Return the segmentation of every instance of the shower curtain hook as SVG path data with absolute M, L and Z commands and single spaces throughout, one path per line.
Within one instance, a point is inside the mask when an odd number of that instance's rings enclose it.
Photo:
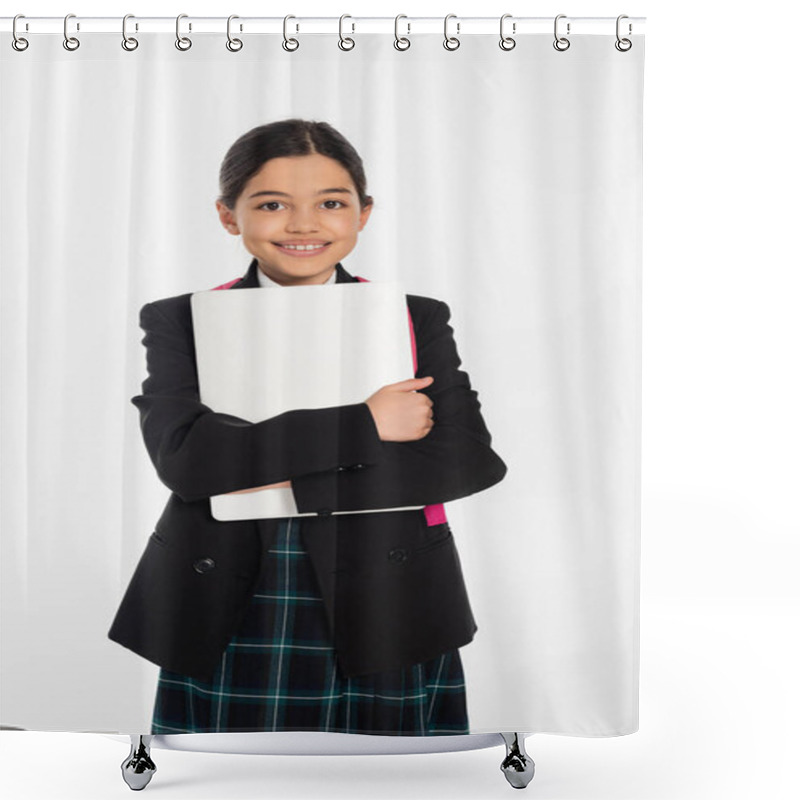
M 452 37 L 448 36 L 448 21 L 452 18 L 456 18 L 457 14 L 447 14 L 444 20 L 444 38 L 443 45 L 447 50 L 452 51 L 457 50 L 460 45 L 460 40 L 456 37 Z M 460 34 L 460 22 L 456 22 L 456 33 Z
M 558 29 L 558 23 L 560 19 L 566 19 L 568 15 L 560 14 L 555 17 L 554 26 L 554 32 L 555 40 L 553 44 L 555 49 L 561 52 L 565 51 L 569 48 L 571 43 L 567 38 L 559 36 Z M 570 32 L 570 23 L 567 21 L 566 31 L 568 36 Z
M 352 19 L 352 16 L 348 14 L 342 14 L 339 20 L 339 40 L 338 45 L 341 50 L 346 51 L 352 50 L 355 45 L 355 41 L 350 37 L 343 37 L 343 22 L 345 18 Z M 351 23 L 352 27 L 352 33 L 355 33 L 355 23 Z
M 630 39 L 620 37 L 620 23 L 622 19 L 628 19 L 628 15 L 621 15 L 617 17 L 616 24 L 616 37 L 615 48 L 621 52 L 626 52 L 631 49 L 632 43 Z M 629 36 L 632 32 L 632 26 L 629 22 L 628 27 Z
M 131 14 L 127 14 L 123 17 L 122 26 L 122 40 L 121 44 L 122 48 L 129 52 L 137 49 L 139 43 L 137 39 L 127 35 L 127 20 L 135 16 Z M 136 29 L 138 32 L 138 24 L 136 24 Z
M 231 52 L 237 52 L 242 49 L 243 43 L 241 39 L 231 37 L 231 23 L 233 19 L 239 19 L 239 15 L 230 15 L 227 20 L 227 27 L 226 31 L 227 35 L 226 48 Z M 242 30 L 242 26 L 240 24 L 240 31 Z
M 189 16 L 185 14 L 179 14 L 176 19 L 176 40 L 175 44 L 176 48 L 182 51 L 185 51 L 191 48 L 192 44 L 192 40 L 190 38 L 182 36 L 180 32 L 180 20 Z M 191 23 L 189 23 L 189 31 L 191 31 Z
M 399 20 L 403 18 L 407 19 L 407 15 L 401 14 L 395 17 L 394 32 L 395 39 L 394 44 L 395 49 L 401 51 L 405 51 L 411 46 L 411 42 L 409 38 L 399 36 Z M 410 23 L 406 23 L 408 28 L 407 33 L 410 34 Z
M 512 14 L 503 14 L 500 20 L 500 38 L 499 47 L 505 51 L 511 51 L 516 45 L 516 40 L 509 36 L 504 36 L 504 23 L 507 18 L 512 18 Z M 512 24 L 512 33 L 516 33 L 516 26 L 514 21 Z
M 297 50 L 299 46 L 299 41 L 295 38 L 287 38 L 287 24 L 289 19 L 296 19 L 296 17 L 292 15 L 288 15 L 284 17 L 283 28 L 283 39 L 282 45 L 284 50 L 291 52 Z M 299 32 L 299 25 L 296 25 L 296 32 Z
M 75 51 L 80 45 L 80 41 L 75 37 L 68 36 L 68 20 L 77 16 L 71 13 L 65 16 L 64 21 L 64 36 L 63 47 L 69 51 Z M 79 24 L 76 24 L 76 28 L 79 32 Z
M 28 40 L 18 35 L 17 30 L 17 20 L 21 18 L 25 18 L 24 15 L 18 14 L 13 18 L 12 29 L 12 47 L 19 52 L 26 50 L 29 45 Z M 27 29 L 27 22 L 26 27 Z

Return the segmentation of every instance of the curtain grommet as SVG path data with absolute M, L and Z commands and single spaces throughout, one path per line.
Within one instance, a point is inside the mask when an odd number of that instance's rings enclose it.
M 192 40 L 189 38 L 181 35 L 180 30 L 180 20 L 184 18 L 188 18 L 188 14 L 179 14 L 176 20 L 176 38 L 175 45 L 178 50 L 182 51 L 186 51 L 192 47 Z M 189 30 L 191 33 L 191 23 L 189 23 Z
M 18 36 L 17 29 L 17 19 L 25 19 L 24 15 L 19 14 L 14 16 L 12 26 L 12 48 L 19 52 L 25 51 L 29 47 L 29 42 L 26 38 Z
M 394 48 L 399 51 L 404 51 L 409 49 L 411 45 L 411 42 L 409 38 L 399 36 L 399 20 L 403 18 L 407 19 L 407 15 L 402 14 L 395 16 L 394 33 Z M 410 34 L 410 23 L 407 23 L 407 34 Z
M 505 20 L 513 16 L 510 14 L 503 14 L 500 20 L 500 36 L 499 47 L 506 52 L 514 49 L 516 45 L 516 40 L 510 36 L 506 36 L 504 32 L 504 24 Z M 516 26 L 515 22 L 512 22 L 512 33 L 516 34 Z
M 299 42 L 297 38 L 289 37 L 287 35 L 288 19 L 296 19 L 295 15 L 288 15 L 284 17 L 283 26 L 283 39 L 282 46 L 285 51 L 290 52 L 296 51 L 299 47 Z M 299 31 L 299 26 L 296 26 L 296 31 Z
M 238 52 L 243 48 L 243 44 L 242 40 L 231 36 L 231 23 L 233 19 L 239 19 L 239 15 L 230 15 L 227 20 L 227 24 L 226 35 L 227 35 L 226 48 L 231 52 Z M 240 30 L 241 32 L 241 25 Z
M 457 37 L 460 32 L 460 22 L 456 22 L 456 36 L 448 36 L 448 23 L 451 18 L 456 18 L 456 14 L 447 14 L 444 20 L 444 38 L 443 45 L 446 50 L 451 51 L 457 50 L 460 46 L 460 41 Z
M 555 17 L 554 24 L 554 40 L 553 45 L 556 50 L 560 52 L 563 52 L 569 49 L 571 42 L 564 36 L 560 36 L 558 30 L 558 24 L 560 19 L 565 19 L 568 17 L 564 14 L 560 14 Z M 567 21 L 566 30 L 567 37 L 570 32 L 570 23 Z
M 350 37 L 344 37 L 343 32 L 343 21 L 347 18 L 352 19 L 352 16 L 348 14 L 343 14 L 339 19 L 339 36 L 338 47 L 343 51 L 350 51 L 354 49 L 355 45 L 354 39 Z M 355 32 L 355 24 L 353 22 L 351 34 Z
M 67 51 L 76 51 L 80 45 L 80 40 L 68 34 L 68 20 L 77 16 L 71 13 L 65 16 L 64 21 L 64 37 L 63 46 Z M 76 30 L 80 31 L 79 24 L 76 24 Z
M 616 35 L 615 48 L 621 52 L 627 52 L 632 48 L 632 44 L 631 40 L 620 36 L 620 24 L 622 19 L 629 19 L 628 15 L 621 15 L 617 17 L 616 24 Z M 629 22 L 628 27 L 628 34 L 632 34 L 632 26 Z
M 138 39 L 127 35 L 127 20 L 135 17 L 131 14 L 127 14 L 123 17 L 122 26 L 122 38 L 121 47 L 126 51 L 131 52 L 137 49 L 139 44 Z M 138 32 L 138 23 L 135 28 Z

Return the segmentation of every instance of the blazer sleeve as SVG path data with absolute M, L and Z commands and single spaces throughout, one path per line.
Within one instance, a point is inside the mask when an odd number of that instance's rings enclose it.
M 434 376 L 433 384 L 423 390 L 433 401 L 434 426 L 423 439 L 406 442 L 381 441 L 381 457 L 371 463 L 366 458 L 353 467 L 319 471 L 292 479 L 292 489 L 299 512 L 349 511 L 444 503 L 479 492 L 501 481 L 507 470 L 505 463 L 491 448 L 491 436 L 482 417 L 477 392 L 471 388 L 468 374 L 459 368 L 461 364 L 449 319 L 451 310 L 443 301 L 434 301 L 432 310 L 417 332 L 417 377 Z
M 383 447 L 367 402 L 329 408 L 292 410 L 266 420 L 253 423 L 233 415 L 217 412 L 200 402 L 190 310 L 174 302 L 156 301 L 144 305 L 140 312 L 140 325 L 144 332 L 142 342 L 146 348 L 147 376 L 142 385 L 142 393 L 130 399 L 140 412 L 140 423 L 145 445 L 159 477 L 165 485 L 183 500 L 189 502 L 232 491 L 289 480 L 305 474 L 319 474 L 360 463 L 377 463 L 383 456 Z M 186 311 L 187 324 L 181 322 L 181 307 Z

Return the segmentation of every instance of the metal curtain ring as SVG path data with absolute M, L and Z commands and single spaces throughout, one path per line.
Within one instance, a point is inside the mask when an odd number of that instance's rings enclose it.
M 192 44 L 192 40 L 190 38 L 182 36 L 180 32 L 180 20 L 183 18 L 188 18 L 188 14 L 179 14 L 176 20 L 176 40 L 175 44 L 176 48 L 182 51 L 185 51 L 191 48 Z M 191 32 L 191 22 L 189 25 L 189 29 Z
M 394 34 L 395 37 L 394 44 L 395 49 L 402 51 L 406 50 L 411 46 L 411 42 L 409 38 L 399 36 L 399 20 L 402 18 L 408 19 L 406 15 L 402 14 L 395 17 Z M 410 34 L 410 23 L 407 23 L 408 32 L 406 33 Z
M 122 38 L 121 47 L 127 51 L 132 51 L 138 48 L 139 43 L 137 39 L 133 37 L 129 37 L 127 34 L 127 20 L 135 16 L 131 14 L 127 14 L 123 17 L 122 28 Z M 138 31 L 138 24 L 137 29 Z
M 460 40 L 456 37 L 450 37 L 448 34 L 448 21 L 452 18 L 456 18 L 456 14 L 447 14 L 444 20 L 444 38 L 443 45 L 447 50 L 452 51 L 457 50 L 460 45 Z M 456 34 L 460 33 L 460 23 L 458 21 L 456 27 Z
M 555 17 L 554 24 L 554 34 L 555 40 L 553 44 L 555 49 L 561 52 L 565 51 L 569 48 L 571 43 L 567 38 L 559 36 L 558 29 L 558 23 L 560 19 L 567 19 L 566 15 L 560 14 Z M 568 21 L 567 26 L 567 36 L 570 32 L 570 24 Z
M 503 14 L 500 20 L 500 39 L 499 46 L 502 50 L 507 51 L 514 49 L 516 45 L 516 40 L 509 36 L 504 36 L 504 23 L 507 18 L 511 18 L 512 14 Z M 512 33 L 516 33 L 515 23 L 512 23 Z
M 338 45 L 341 50 L 348 51 L 353 49 L 355 45 L 355 41 L 349 37 L 343 37 L 343 23 L 344 19 L 348 18 L 352 19 L 351 15 L 345 14 L 339 18 L 339 40 Z M 355 24 L 352 22 L 352 32 L 355 33 Z
M 24 15 L 18 14 L 13 18 L 12 29 L 12 47 L 19 52 L 26 50 L 29 45 L 28 39 L 21 37 L 17 34 L 17 19 L 25 18 Z
M 283 39 L 282 46 L 284 50 L 291 52 L 297 50 L 299 46 L 299 41 L 295 38 L 287 38 L 287 24 L 289 19 L 297 19 L 292 15 L 288 15 L 284 17 L 283 28 Z M 299 30 L 299 26 L 296 26 L 296 30 Z
M 621 15 L 617 17 L 616 24 L 616 37 L 615 48 L 621 52 L 626 52 L 631 49 L 632 43 L 630 39 L 620 37 L 620 23 L 622 19 L 628 19 L 628 15 Z M 629 30 L 629 34 L 633 31 L 630 22 L 628 26 Z
M 64 21 L 64 36 L 63 47 L 69 51 L 75 51 L 80 45 L 80 41 L 76 38 L 68 35 L 68 20 L 77 16 L 71 13 L 65 16 Z M 79 31 L 79 24 L 77 27 Z
M 232 38 L 231 33 L 231 23 L 233 19 L 239 19 L 238 15 L 230 15 L 227 20 L 227 27 L 226 31 L 227 35 L 226 48 L 231 52 L 237 52 L 242 49 L 243 43 L 241 39 L 237 38 Z M 241 25 L 240 30 L 241 32 Z

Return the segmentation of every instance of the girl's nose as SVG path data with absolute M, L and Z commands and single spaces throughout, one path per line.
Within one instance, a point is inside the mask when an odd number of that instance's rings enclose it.
M 290 216 L 287 225 L 287 229 L 294 232 L 307 231 L 312 231 L 317 229 L 317 219 L 315 209 L 310 209 L 296 208 Z

